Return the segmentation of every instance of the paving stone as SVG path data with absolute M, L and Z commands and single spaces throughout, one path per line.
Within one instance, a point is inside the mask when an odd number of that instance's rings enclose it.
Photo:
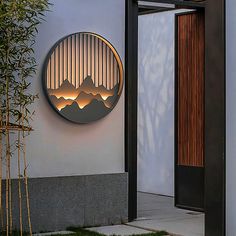
M 126 236 L 136 234 L 145 234 L 153 232 L 151 231 L 150 231 L 142 229 L 139 228 L 126 225 L 112 225 L 114 226 L 109 226 L 97 227 L 87 228 L 88 230 L 103 234 L 108 236 L 113 235 Z

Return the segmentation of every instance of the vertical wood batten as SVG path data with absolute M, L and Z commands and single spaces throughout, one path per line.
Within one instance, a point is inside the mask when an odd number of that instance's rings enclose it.
M 203 167 L 204 165 L 204 90 L 204 18 L 202 14 L 196 13 L 191 13 L 179 16 L 178 17 L 178 25 L 179 29 L 178 34 L 178 98 L 178 140 L 179 144 L 178 153 L 178 165 L 188 166 Z

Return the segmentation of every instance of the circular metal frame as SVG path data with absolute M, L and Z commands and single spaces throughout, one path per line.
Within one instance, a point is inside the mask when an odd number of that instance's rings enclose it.
M 124 79 L 124 74 L 122 61 L 117 51 L 113 45 L 110 42 L 100 35 L 92 32 L 77 32 L 65 36 L 56 42 L 49 51 L 44 62 L 43 67 L 43 74 L 42 85 L 44 93 L 50 105 L 53 109 L 58 114 L 65 119 L 73 123 L 78 124 L 86 124 L 94 122 L 103 118 L 107 116 L 114 108 L 117 104 L 120 98 L 123 89 Z M 89 122 L 83 122 L 70 120 L 70 119 L 60 113 L 59 111 L 52 102 L 48 93 L 47 82 L 47 68 L 49 61 L 50 58 L 52 54 L 58 45 L 65 40 L 65 39 L 78 34 L 91 35 L 99 39 L 106 44 L 113 53 L 114 56 L 117 62 L 119 70 L 119 87 L 117 95 L 117 99 L 115 101 L 111 106 L 109 112 L 108 110 L 107 114 L 102 117 Z

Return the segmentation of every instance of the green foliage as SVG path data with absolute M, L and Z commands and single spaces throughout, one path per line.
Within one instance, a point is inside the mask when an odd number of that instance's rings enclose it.
M 44 16 L 44 12 L 48 10 L 49 3 L 48 0 L 0 0 L 0 101 L 2 117 L 1 120 L 6 121 L 8 115 L 11 122 L 15 123 L 17 121 L 22 117 L 22 109 L 26 114 L 24 116 L 24 124 L 28 126 L 29 122 L 28 116 L 29 118 L 33 112 L 29 110 L 29 105 L 33 103 L 38 96 L 29 92 L 29 88 L 31 83 L 30 81 L 36 73 L 36 61 L 34 55 L 34 51 L 33 47 L 35 43 L 35 39 L 38 32 L 37 27 L 42 21 Z
M 12 151 L 13 147 L 11 143 L 10 135 L 14 126 L 18 131 L 18 138 L 16 143 L 18 162 L 19 192 L 21 188 L 20 182 L 22 177 L 20 166 L 21 158 L 21 138 L 22 140 L 22 150 L 24 166 L 24 181 L 26 192 L 27 211 L 30 233 L 25 235 L 32 235 L 32 230 L 30 216 L 27 175 L 26 172 L 27 166 L 25 154 L 25 135 L 24 131 L 26 127 L 30 126 L 30 119 L 33 113 L 30 108 L 30 106 L 38 96 L 31 93 L 29 89 L 31 84 L 31 80 L 36 73 L 36 62 L 33 48 L 38 31 L 37 28 L 42 21 L 44 16 L 44 12 L 48 10 L 49 3 L 48 0 L 0 0 L 0 129 L 0 187 L 0 212 L 2 212 L 2 195 L 3 151 L 5 152 L 6 188 L 6 225 L 3 224 L 3 217 L 0 213 L 1 224 L 0 231 L 0 235 L 19 235 L 18 231 L 12 231 L 12 200 L 11 177 L 10 171 L 11 169 L 11 161 L 12 155 L 15 150 Z M 5 136 L 5 140 L 2 139 L 2 132 Z M 5 144 L 5 150 L 3 150 L 3 144 Z M 22 225 L 20 221 L 20 227 L 22 230 Z M 21 206 L 19 211 L 22 212 Z M 19 198 L 21 202 L 21 194 Z
M 20 236 L 21 235 L 19 231 L 13 231 L 11 236 Z M 2 236 L 6 236 L 6 232 L 1 232 L 0 235 Z M 29 233 L 23 232 L 23 236 L 29 236 Z

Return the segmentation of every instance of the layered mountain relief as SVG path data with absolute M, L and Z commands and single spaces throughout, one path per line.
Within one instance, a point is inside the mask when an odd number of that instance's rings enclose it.
M 68 120 L 77 123 L 88 123 L 99 119 L 107 115 L 115 106 L 121 94 L 123 85 L 123 71 L 122 62 L 114 47 L 105 39 L 101 36 L 88 32 L 84 33 L 82 32 L 69 35 L 56 43 L 47 58 L 44 76 L 45 91 L 50 102 L 58 113 Z
M 87 76 L 84 80 L 82 84 L 77 88 L 71 83 L 65 79 L 58 89 L 48 89 L 48 94 L 51 102 L 57 109 L 61 115 L 72 121 L 77 122 L 78 120 L 83 123 L 87 123 L 99 119 L 109 113 L 118 97 L 119 84 L 117 83 L 113 88 L 109 90 L 102 85 L 96 87 L 91 77 L 92 76 Z

